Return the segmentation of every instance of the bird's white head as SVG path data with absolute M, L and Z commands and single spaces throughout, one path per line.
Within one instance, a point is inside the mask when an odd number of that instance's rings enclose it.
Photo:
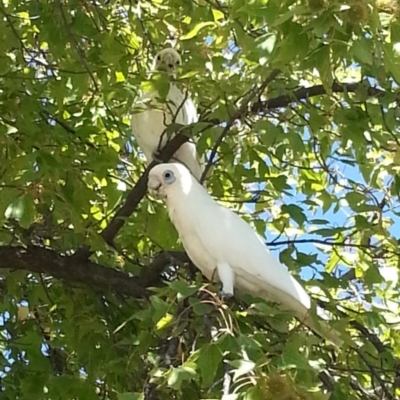
M 151 193 L 159 197 L 164 198 L 174 193 L 178 194 L 179 193 L 188 194 L 193 186 L 194 185 L 199 185 L 188 169 L 183 164 L 177 163 L 164 163 L 155 166 L 150 170 L 148 178 L 148 188 Z
M 171 76 L 176 77 L 177 70 L 181 66 L 182 62 L 181 58 L 179 54 L 175 49 L 171 48 L 166 48 L 158 52 L 154 60 L 153 65 L 153 70 L 160 70 L 165 71 Z

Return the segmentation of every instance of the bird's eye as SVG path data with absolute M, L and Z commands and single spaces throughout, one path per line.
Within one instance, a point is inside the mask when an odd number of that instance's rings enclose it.
M 177 62 L 176 60 L 176 65 L 179 65 L 180 63 L 179 59 Z
M 163 176 L 165 183 L 169 185 L 175 182 L 175 177 L 172 171 L 168 170 L 166 170 L 163 174 Z
M 159 54 L 157 57 L 158 62 L 159 61 L 161 61 L 161 56 Z

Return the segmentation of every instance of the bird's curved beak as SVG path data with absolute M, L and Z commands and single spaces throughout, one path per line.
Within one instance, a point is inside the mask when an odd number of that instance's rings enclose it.
M 153 193 L 157 193 L 160 187 L 161 187 L 161 183 L 158 179 L 158 178 L 153 176 L 149 176 L 147 185 L 150 192 Z

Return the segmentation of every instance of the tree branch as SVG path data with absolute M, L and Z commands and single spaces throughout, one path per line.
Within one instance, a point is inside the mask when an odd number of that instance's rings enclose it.
M 317 96 L 327 94 L 327 93 L 323 85 L 317 85 L 310 87 L 302 87 L 288 94 L 283 95 L 270 99 L 264 101 L 260 101 L 254 104 L 251 109 L 252 113 L 258 113 L 270 109 L 274 109 L 288 106 L 291 103 Z M 364 86 L 364 82 L 350 83 L 341 83 L 335 82 L 332 86 L 332 93 L 353 93 L 363 86 Z M 368 96 L 372 97 L 381 96 L 384 92 L 376 88 L 365 86 Z
M 63 256 L 52 250 L 42 247 L 36 247 L 32 246 L 27 248 L 20 246 L 0 246 L 0 269 L 21 270 L 37 273 L 44 273 L 66 282 L 74 284 L 84 284 L 88 286 L 96 287 L 104 290 L 108 290 L 134 298 L 145 298 L 150 295 L 146 288 L 154 284 L 159 280 L 159 276 L 163 269 L 176 258 L 182 261 L 186 261 L 181 252 L 163 252 L 158 255 L 146 270 L 146 272 L 143 277 L 131 277 L 127 274 L 112 268 L 105 267 L 87 260 L 80 261 L 73 257 Z

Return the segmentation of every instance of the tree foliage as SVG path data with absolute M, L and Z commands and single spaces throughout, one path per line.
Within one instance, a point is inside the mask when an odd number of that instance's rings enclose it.
M 396 0 L 200 0 L 104 1 L 74 0 L 3 0 L 0 5 L 0 154 L 0 333 L 0 393 L 2 400 L 139 399 L 275 399 L 394 399 L 400 395 L 399 262 L 400 125 L 398 108 L 400 73 L 400 26 Z M 201 114 L 199 123 L 175 137 L 160 154 L 165 161 L 190 135 L 198 139 L 198 149 L 208 159 L 207 186 L 211 195 L 244 216 L 265 239 L 269 246 L 314 297 L 332 313 L 331 325 L 347 337 L 342 349 L 334 348 L 272 304 L 245 296 L 224 304 L 216 295 L 219 285 L 205 281 L 185 255 L 162 202 L 146 196 L 146 166 L 130 131 L 129 116 L 139 88 L 162 87 L 165 79 L 150 78 L 148 71 L 154 53 L 172 42 L 181 52 L 185 64 L 177 84 L 189 88 Z

